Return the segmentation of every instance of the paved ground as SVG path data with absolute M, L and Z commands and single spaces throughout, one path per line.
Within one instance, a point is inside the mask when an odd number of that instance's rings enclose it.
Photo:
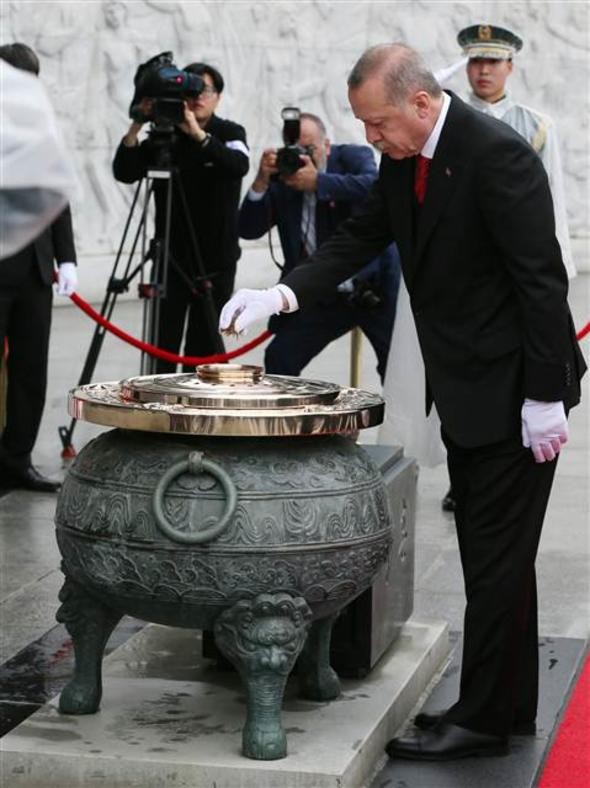
M 572 412 L 570 423 L 571 439 L 560 461 L 539 552 L 540 632 L 543 636 L 587 640 L 590 627 L 590 598 L 589 477 L 590 400 L 587 375 L 584 386 L 586 401 Z M 0 499 L 0 664 L 6 661 L 53 626 L 61 577 L 52 526 L 55 496 L 15 491 Z M 415 618 L 423 619 L 447 619 L 453 631 L 462 630 L 463 593 L 452 518 L 440 511 L 440 499 L 447 487 L 446 470 L 442 467 L 421 471 L 417 514 Z M 66 391 L 76 384 L 93 329 L 89 320 L 73 307 L 55 308 L 50 358 L 50 381 L 46 410 L 34 458 L 41 471 L 59 477 L 63 472 L 57 426 L 70 422 L 65 410 Z M 113 380 L 139 373 L 138 352 L 108 336 L 102 350 L 94 380 Z M 306 376 L 348 384 L 349 341 L 345 338 L 333 344 L 306 369 Z M 589 274 L 582 275 L 573 280 L 570 299 L 576 325 L 581 325 L 590 317 Z M 113 317 L 119 325 L 139 336 L 142 315 L 138 302 L 119 303 Z M 365 344 L 363 359 L 362 387 L 378 391 L 379 387 L 372 350 Z M 101 429 L 79 423 L 73 440 L 78 449 Z M 258 349 L 242 359 L 248 363 L 261 363 L 262 352 Z M 363 442 L 377 442 L 376 429 L 360 435 Z M 587 359 L 590 346 L 590 336 L 581 342 Z

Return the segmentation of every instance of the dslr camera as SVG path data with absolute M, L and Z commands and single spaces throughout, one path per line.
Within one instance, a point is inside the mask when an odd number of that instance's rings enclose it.
M 150 59 L 138 67 L 134 79 L 135 91 L 128 114 L 134 121 L 141 122 L 151 121 L 158 129 L 172 131 L 174 126 L 184 120 L 184 102 L 186 98 L 199 96 L 204 88 L 204 82 L 200 76 L 177 68 L 173 61 L 173 52 L 164 52 Z M 143 99 L 151 99 L 151 108 L 147 114 L 139 105 Z
M 289 176 L 305 165 L 300 158 L 301 154 L 312 155 L 312 150 L 310 147 L 302 146 L 296 143 L 300 136 L 300 110 L 296 107 L 285 107 L 281 112 L 281 116 L 283 120 L 283 127 L 282 134 L 284 146 L 277 151 L 277 157 L 276 164 L 279 176 Z

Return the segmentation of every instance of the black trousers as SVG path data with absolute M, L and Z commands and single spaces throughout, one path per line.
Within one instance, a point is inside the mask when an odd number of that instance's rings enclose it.
M 9 350 L 7 369 L 6 425 L 0 443 L 0 460 L 14 468 L 25 468 L 31 463 L 31 453 L 36 440 L 44 408 L 47 382 L 47 368 L 52 309 L 52 287 L 42 282 L 34 256 L 33 247 L 27 247 L 16 255 L 0 262 L 0 347 L 4 347 L 4 339 L 8 336 Z
M 208 318 L 204 296 L 198 294 L 194 295 L 185 280 L 171 268 L 169 274 L 167 292 L 167 296 L 160 301 L 160 316 L 158 328 L 158 345 L 162 348 L 178 354 L 186 322 L 186 331 L 183 355 L 192 356 L 209 356 L 216 352 L 217 344 L 220 340 L 218 329 L 218 318 L 220 310 L 232 294 L 235 275 L 234 269 L 212 277 L 212 296 L 214 304 L 214 317 L 212 322 Z M 156 372 L 159 374 L 176 372 L 176 364 L 158 359 L 156 363 Z M 183 365 L 183 371 L 194 371 L 194 366 Z
M 275 316 L 269 321 L 269 329 L 276 334 L 265 351 L 265 371 L 269 374 L 298 376 L 306 365 L 330 343 L 358 326 L 369 340 L 377 356 L 377 370 L 382 382 L 385 374 L 395 314 L 395 303 L 373 308 L 367 308 L 350 304 L 345 295 L 338 295 L 337 301 L 292 313 Z
M 447 448 L 449 473 L 457 504 L 455 519 L 467 601 L 464 622 L 464 641 L 459 700 L 447 713 L 447 721 L 475 731 L 503 736 L 508 735 L 515 721 L 532 721 L 536 718 L 538 693 L 538 646 L 535 562 L 542 526 L 557 462 L 535 463 L 532 452 L 522 446 L 520 435 L 497 444 L 469 449 L 458 447 L 443 431 L 443 439 Z

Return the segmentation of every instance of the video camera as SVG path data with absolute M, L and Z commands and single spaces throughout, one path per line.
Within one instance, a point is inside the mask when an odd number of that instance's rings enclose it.
M 156 127 L 171 128 L 184 120 L 184 99 L 191 97 L 196 97 L 203 91 L 205 84 L 200 76 L 177 68 L 173 61 L 173 52 L 164 52 L 139 65 L 134 78 L 135 91 L 128 114 L 134 121 L 141 122 L 152 121 Z M 151 99 L 151 107 L 147 113 L 140 105 L 143 99 Z
M 312 148 L 301 146 L 297 142 L 300 136 L 300 110 L 296 107 L 285 107 L 281 112 L 281 116 L 283 120 L 283 129 L 282 134 L 284 146 L 277 151 L 276 165 L 278 170 L 278 175 L 289 176 L 305 165 L 300 158 L 301 154 L 312 155 Z

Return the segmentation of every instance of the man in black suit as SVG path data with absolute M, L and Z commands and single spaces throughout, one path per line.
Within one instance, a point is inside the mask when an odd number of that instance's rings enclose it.
M 324 247 L 270 291 L 239 291 L 222 311 L 221 327 L 238 330 L 273 309 L 293 309 L 319 298 L 323 291 L 350 274 L 392 240 L 397 242 L 426 369 L 428 409 L 434 400 L 440 416 L 451 481 L 457 498 L 456 524 L 467 599 L 460 692 L 458 702 L 438 717 L 422 716 L 418 723 L 425 729 L 416 737 L 391 740 L 386 748 L 390 756 L 430 760 L 505 753 L 512 731 L 535 731 L 538 665 L 535 557 L 559 450 L 567 438 L 566 411 L 580 400 L 579 380 L 585 369 L 566 300 L 568 280 L 555 234 L 551 195 L 543 164 L 527 142 L 507 125 L 474 111 L 453 95 L 444 93 L 416 52 L 401 43 L 373 47 L 360 58 L 349 77 L 349 98 L 354 114 L 364 123 L 367 139 L 383 152 L 379 178 L 361 214 L 347 222 Z
M 37 436 L 44 408 L 47 378 L 47 368 L 52 305 L 54 261 L 58 263 L 58 293 L 66 296 L 74 292 L 77 284 L 76 259 L 70 210 L 68 206 L 33 242 L 15 254 L 0 261 L 0 350 L 4 352 L 5 340 L 8 340 L 6 407 L 6 422 L 0 441 L 0 486 L 7 488 L 23 488 L 35 491 L 53 492 L 60 488 L 59 483 L 43 476 L 32 464 L 31 455 Z M 39 62 L 34 52 L 26 44 L 16 43 L 0 47 L 0 57 L 16 67 L 39 74 Z

